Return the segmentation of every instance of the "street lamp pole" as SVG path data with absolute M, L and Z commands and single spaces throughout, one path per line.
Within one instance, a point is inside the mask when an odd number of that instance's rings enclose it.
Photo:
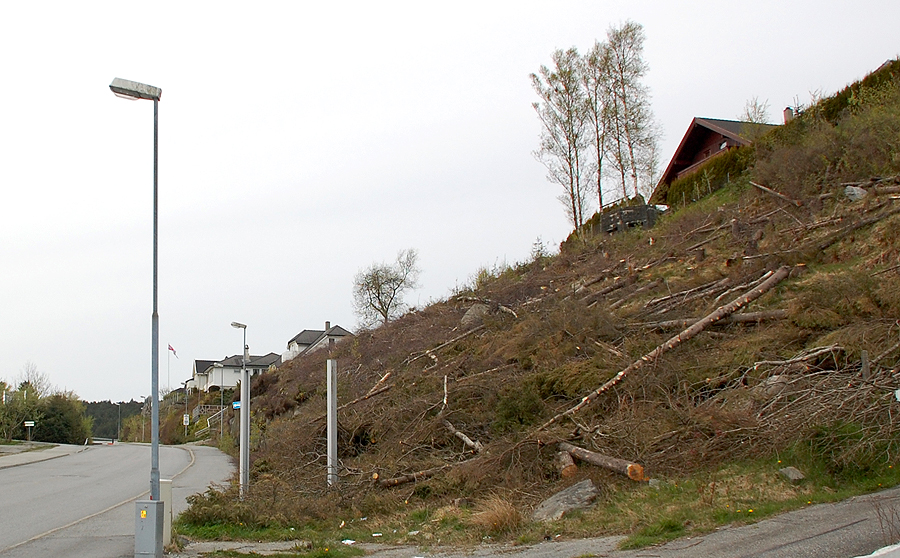
M 151 335 L 151 451 L 150 496 L 152 501 L 160 501 L 159 438 L 159 363 L 158 355 L 159 335 L 158 300 L 158 129 L 158 103 L 161 97 L 161 88 L 156 87 L 137 82 L 115 78 L 109 86 L 112 92 L 117 96 L 132 100 L 144 99 L 153 101 L 154 108 L 153 169 L 153 261 Z M 162 556 L 162 532 L 155 533 L 155 555 Z
M 246 325 L 236 322 L 232 322 L 231 326 L 243 330 L 243 343 L 240 408 L 240 440 L 239 463 L 239 489 L 240 499 L 244 498 L 248 491 L 249 479 L 249 449 L 250 427 L 250 383 L 246 368 L 247 360 Z

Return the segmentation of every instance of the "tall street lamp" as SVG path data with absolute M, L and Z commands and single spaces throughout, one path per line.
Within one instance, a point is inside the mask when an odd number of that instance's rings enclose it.
M 243 330 L 243 347 L 241 381 L 240 412 L 240 439 L 239 462 L 239 495 L 242 500 L 247 493 L 249 482 L 249 449 L 250 427 L 250 385 L 246 367 L 248 357 L 247 353 L 248 349 L 246 341 L 246 325 L 233 321 L 230 326 Z
M 152 501 L 160 501 L 159 445 L 159 416 L 158 345 L 159 330 L 158 317 L 158 286 L 157 282 L 158 270 L 158 103 L 161 97 L 161 88 L 119 78 L 115 78 L 109 87 L 116 96 L 132 100 L 144 99 L 153 101 L 154 109 L 153 187 L 153 278 L 152 282 L 153 296 L 151 323 L 151 458 L 150 485 L 150 496 Z M 154 554 L 161 556 L 162 542 L 161 530 L 156 535 Z

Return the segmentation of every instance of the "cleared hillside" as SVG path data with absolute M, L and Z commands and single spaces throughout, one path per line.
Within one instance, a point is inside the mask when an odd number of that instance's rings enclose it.
M 896 62 L 867 85 L 853 84 L 840 111 L 831 110 L 832 97 L 806 109 L 798 119 L 761 139 L 742 174 L 696 189 L 649 230 L 634 229 L 622 234 L 573 234 L 553 257 L 536 254 L 533 260 L 493 273 L 482 271 L 463 292 L 338 345 L 331 356 L 339 361 L 341 487 L 329 491 L 325 485 L 325 352 L 288 362 L 275 373 L 260 376 L 253 385 L 254 425 L 250 501 L 216 516 L 209 509 L 231 499 L 212 495 L 195 503 L 193 521 L 220 517 L 262 524 L 298 524 L 310 519 L 385 517 L 427 509 L 423 518 L 463 497 L 475 505 L 470 521 L 500 500 L 520 514 L 509 531 L 515 533 L 529 510 L 547 496 L 579 479 L 593 478 L 608 501 L 646 485 L 581 462 L 574 478 L 563 478 L 556 465 L 559 440 L 643 465 L 648 477 L 672 479 L 709 474 L 742 461 L 794 456 L 839 486 L 843 479 L 893 464 L 900 446 L 896 420 L 900 379 L 900 86 Z M 690 331 L 692 325 L 765 284 L 767 290 L 732 314 Z M 633 529 L 643 521 L 635 516 L 609 529 Z M 463 319 L 467 312 L 480 305 L 484 315 Z M 418 472 L 416 482 L 388 482 Z M 565 415 L 593 392 L 595 399 Z M 624 370 L 622 380 L 596 391 Z

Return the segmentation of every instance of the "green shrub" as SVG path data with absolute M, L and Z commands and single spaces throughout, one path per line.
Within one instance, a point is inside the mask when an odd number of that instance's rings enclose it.
M 687 202 L 693 202 L 723 187 L 745 173 L 754 158 L 754 150 L 750 145 L 732 149 L 713 157 L 691 174 L 676 179 L 668 186 L 665 203 L 670 206 L 683 205 Z

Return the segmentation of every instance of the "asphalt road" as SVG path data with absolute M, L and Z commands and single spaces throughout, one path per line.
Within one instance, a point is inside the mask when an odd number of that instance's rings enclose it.
M 146 445 L 119 444 L 89 447 L 85 450 L 51 459 L 4 468 L 4 460 L 13 456 L 0 458 L 0 558 L 30 558 L 60 556 L 75 558 L 130 557 L 134 556 L 135 500 L 147 498 L 149 487 L 150 447 Z M 230 458 L 214 448 L 199 446 L 160 447 L 160 477 L 173 479 L 174 511 L 178 513 L 186 508 L 185 498 L 191 494 L 205 491 L 209 484 L 225 482 L 234 470 Z

